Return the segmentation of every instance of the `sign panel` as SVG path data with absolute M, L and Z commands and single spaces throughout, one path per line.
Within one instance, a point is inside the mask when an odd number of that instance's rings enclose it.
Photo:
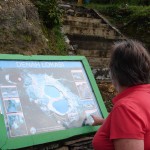
M 4 122 L 6 131 L 5 136 L 8 142 L 4 142 L 6 143 L 1 148 L 11 147 L 11 141 L 17 140 L 19 138 L 23 139 L 26 138 L 30 139 L 32 136 L 33 142 L 39 144 L 54 141 L 61 139 L 68 138 L 70 134 L 66 134 L 75 128 L 81 130 L 72 134 L 72 136 L 86 133 L 93 132 L 94 126 L 92 130 L 82 132 L 87 126 L 86 122 L 90 115 L 94 114 L 101 117 L 106 117 L 107 112 L 100 96 L 100 94 L 96 95 L 96 91 L 92 85 L 90 79 L 92 75 L 89 68 L 90 68 L 85 57 L 69 56 L 54 57 L 34 56 L 11 56 L 11 59 L 8 58 L 10 55 L 3 55 L 8 57 L 4 57 L 0 61 L 0 103 L 1 113 L 4 118 Z M 36 137 L 45 136 L 48 132 L 49 136 L 57 132 L 58 133 L 64 132 L 64 137 L 56 136 L 54 140 L 50 138 L 46 141 L 36 140 Z M 14 148 L 18 148 L 28 146 L 32 146 L 32 142 L 29 144 L 19 144 Z

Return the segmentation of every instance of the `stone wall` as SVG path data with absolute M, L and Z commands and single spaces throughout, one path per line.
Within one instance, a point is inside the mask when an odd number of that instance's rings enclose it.
M 105 18 L 95 10 L 82 7 L 80 7 L 72 5 L 61 5 L 65 12 L 64 14 L 62 32 L 67 35 L 70 42 L 69 44 L 73 46 L 72 47 L 70 54 L 73 55 L 81 55 L 86 56 L 93 71 L 96 80 L 105 80 L 110 81 L 108 65 L 111 51 L 111 45 L 116 41 L 121 40 L 127 38 L 119 32 L 115 27 L 110 24 L 106 18 Z
M 0 53 L 17 54 L 24 54 L 28 55 L 39 54 L 52 54 L 52 53 L 48 48 L 45 36 L 43 34 L 41 27 L 40 21 L 38 15 L 37 8 L 28 0 L 1 0 L 0 3 Z

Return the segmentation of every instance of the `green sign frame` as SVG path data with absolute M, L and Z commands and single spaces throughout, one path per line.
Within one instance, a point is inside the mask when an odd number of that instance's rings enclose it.
M 33 146 L 35 145 L 47 143 L 65 139 L 78 135 L 81 135 L 95 132 L 100 127 L 98 126 L 85 126 L 78 128 L 73 128 L 64 130 L 56 131 L 49 132 L 31 135 L 15 137 L 11 138 L 8 137 L 6 128 L 3 114 L 0 114 L 0 139 L 0 149 L 16 149 L 20 148 Z M 98 104 L 99 108 L 101 111 L 103 118 L 106 118 L 108 114 L 108 113 L 97 85 L 92 72 L 89 64 L 85 56 L 53 56 L 35 55 L 27 56 L 23 55 L 19 55 L 11 54 L 13 55 L 7 54 L 1 54 L 0 57 L 0 61 L 6 60 L 5 61 L 15 60 L 17 61 L 21 60 L 26 61 L 80 61 L 82 64 L 84 68 L 88 78 L 90 84 Z

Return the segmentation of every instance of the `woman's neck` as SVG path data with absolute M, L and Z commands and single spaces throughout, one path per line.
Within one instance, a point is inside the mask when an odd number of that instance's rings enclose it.
M 117 89 L 118 93 L 119 93 L 123 92 L 126 88 L 127 90 L 127 87 L 120 86 L 119 85 Z

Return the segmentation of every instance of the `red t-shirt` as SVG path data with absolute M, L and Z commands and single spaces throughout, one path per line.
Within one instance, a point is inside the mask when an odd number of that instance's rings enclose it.
M 150 150 L 150 84 L 143 84 L 145 85 L 140 85 L 131 87 L 125 90 L 116 96 L 113 100 L 114 105 L 113 109 L 107 118 L 104 123 L 97 132 L 94 137 L 93 142 L 93 146 L 95 150 L 114 150 L 113 141 L 111 140 L 116 139 L 137 139 L 144 140 L 144 150 Z

